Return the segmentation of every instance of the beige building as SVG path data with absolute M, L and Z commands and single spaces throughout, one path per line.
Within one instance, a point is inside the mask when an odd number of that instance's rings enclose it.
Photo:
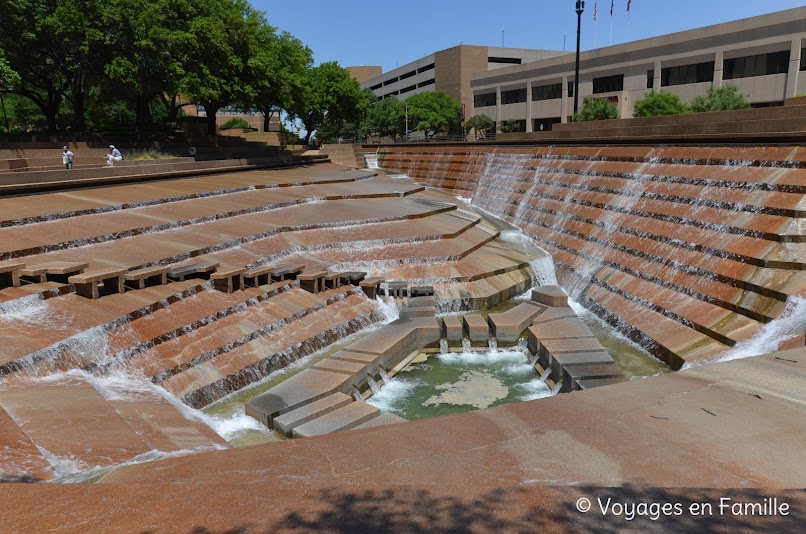
M 382 72 L 382 67 L 378 66 L 355 66 L 353 67 L 346 67 L 351 77 L 361 84 L 370 79 L 381 76 Z
M 754 107 L 781 105 L 784 99 L 806 91 L 806 6 L 751 18 L 583 52 L 580 59 L 579 106 L 585 97 L 606 98 L 617 105 L 623 118 L 633 117 L 633 103 L 650 90 L 673 92 L 687 103 L 710 88 L 730 83 L 738 85 Z M 473 74 L 471 80 L 472 105 L 466 115 L 485 114 L 497 123 L 509 120 L 519 121 L 522 131 L 550 130 L 552 124 L 568 121 L 573 113 L 575 54 L 571 54 Z
M 472 75 L 514 65 L 520 65 L 569 54 L 569 52 L 464 45 L 460 45 L 425 56 L 425 57 L 369 79 L 360 84 L 362 88 L 370 88 L 380 99 L 393 95 L 402 100 L 418 93 L 429 91 L 445 91 L 459 102 L 465 104 L 468 110 L 472 105 L 470 81 Z M 348 70 L 357 69 L 349 66 Z

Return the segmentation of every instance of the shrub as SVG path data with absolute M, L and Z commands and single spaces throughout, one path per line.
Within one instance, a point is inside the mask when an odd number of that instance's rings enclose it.
M 582 108 L 574 115 L 573 120 L 575 122 L 614 119 L 619 119 L 619 114 L 617 108 L 609 100 L 602 98 L 596 98 L 588 97 L 584 99 Z
M 521 126 L 519 120 L 506 120 L 501 123 L 499 128 L 502 133 L 515 133 L 521 131 Z
M 651 91 L 634 103 L 634 115 L 637 117 L 646 117 L 672 115 L 677 115 L 686 113 L 687 109 L 678 96 L 668 92 L 663 91 L 659 92 Z
M 699 112 L 720 111 L 749 108 L 751 106 L 747 101 L 747 96 L 739 92 L 738 86 L 731 84 L 727 84 L 719 88 L 709 88 L 706 95 L 700 95 L 693 100 L 690 107 L 693 112 Z
M 220 130 L 235 129 L 246 129 L 251 128 L 249 124 L 245 119 L 238 117 L 234 117 L 221 125 Z
M 466 123 L 466 128 L 470 130 L 474 129 L 478 131 L 484 131 L 493 130 L 494 126 L 494 123 L 492 119 L 486 115 L 482 114 L 471 117 Z

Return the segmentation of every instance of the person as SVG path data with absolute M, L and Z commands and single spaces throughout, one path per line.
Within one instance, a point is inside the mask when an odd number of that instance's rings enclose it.
M 62 155 L 63 163 L 68 171 L 73 168 L 73 159 L 74 155 L 72 151 L 69 150 L 67 146 L 63 146 L 63 153 Z
M 114 161 L 122 161 L 123 159 L 121 152 L 113 145 L 109 145 L 110 152 L 107 156 L 107 166 L 112 168 Z

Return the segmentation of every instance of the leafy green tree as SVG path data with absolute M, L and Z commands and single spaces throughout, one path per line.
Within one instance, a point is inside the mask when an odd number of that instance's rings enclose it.
M 5 58 L 2 49 L 0 49 L 0 85 L 9 84 L 13 84 L 18 83 L 19 77 L 15 71 L 10 67 Z
M 300 41 L 287 32 L 278 34 L 270 25 L 264 24 L 259 27 L 257 34 L 257 46 L 254 54 L 248 61 L 252 90 L 251 101 L 245 103 L 245 107 L 259 110 L 264 115 L 264 130 L 268 131 L 272 115 L 282 109 L 290 109 L 294 98 L 304 90 L 307 70 L 311 68 L 313 62 L 312 51 Z
M 733 84 L 726 84 L 719 88 L 709 88 L 706 94 L 695 97 L 690 107 L 693 112 L 725 111 L 726 110 L 745 109 L 751 107 L 747 100 L 747 96 L 742 94 L 737 86 Z
M 362 125 L 362 132 L 363 136 L 377 135 L 381 137 L 390 137 L 394 140 L 405 134 L 405 106 L 394 96 L 390 96 L 381 100 L 377 100 L 372 104 Z
M 651 91 L 634 103 L 634 115 L 637 117 L 646 117 L 684 114 L 688 111 L 687 107 L 682 102 L 678 96 L 669 92 L 661 91 L 659 92 Z
M 442 132 L 455 131 L 459 128 L 461 113 L 461 105 L 443 91 L 417 93 L 406 100 L 408 110 L 409 122 L 414 130 L 423 131 L 427 140 Z
M 521 131 L 521 126 L 518 120 L 508 120 L 502 122 L 500 128 L 501 133 L 512 133 Z
M 491 131 L 494 129 L 495 125 L 494 121 L 486 115 L 481 114 L 479 115 L 475 115 L 469 119 L 466 123 L 466 128 L 469 130 L 475 130 L 477 133 L 486 134 L 487 131 Z
M 572 119 L 575 122 L 614 119 L 619 119 L 618 111 L 614 104 L 603 98 L 598 98 L 586 97 L 583 102 L 582 106 Z
M 204 106 L 207 119 L 208 135 L 216 135 L 216 112 L 225 107 L 246 101 L 254 96 L 254 89 L 249 82 L 248 60 L 256 50 L 257 45 L 260 41 L 258 34 L 262 25 L 266 24 L 263 15 L 255 10 L 244 0 L 200 0 L 192 3 L 196 15 L 189 20 L 188 32 L 193 37 L 190 49 L 183 64 L 184 71 L 180 84 L 181 91 L 195 102 Z
M 297 118 L 303 122 L 306 132 L 303 144 L 309 144 L 311 137 L 317 129 L 328 121 L 329 129 L 333 131 L 343 122 L 355 122 L 360 119 L 363 112 L 361 108 L 366 102 L 362 94 L 359 84 L 350 76 L 348 71 L 340 66 L 337 62 L 327 62 L 311 68 L 307 72 L 305 87 L 295 96 L 288 111 L 292 118 Z

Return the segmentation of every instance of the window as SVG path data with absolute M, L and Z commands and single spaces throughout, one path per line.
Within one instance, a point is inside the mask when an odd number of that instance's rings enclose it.
M 649 89 L 653 89 L 654 85 L 654 73 L 655 73 L 654 69 L 651 69 L 647 71 L 647 83 L 646 88 Z
M 557 99 L 562 98 L 562 84 L 560 83 L 546 85 L 533 87 L 532 98 L 533 101 L 539 101 Z
M 478 108 L 483 107 L 488 107 L 496 105 L 496 93 L 486 93 L 488 94 L 474 95 L 474 107 Z
M 416 70 L 414 70 L 401 75 L 400 78 L 402 80 L 413 76 L 416 74 Z
M 383 86 L 386 86 L 397 82 L 399 78 L 395 77 L 393 78 L 392 78 L 383 82 Z
M 400 90 L 400 94 L 406 93 L 415 90 L 417 87 L 416 83 L 415 85 L 412 85 Z
M 425 86 L 431 85 L 435 83 L 435 79 L 432 79 L 425 81 L 418 84 L 417 85 L 418 88 L 427 87 Z
M 788 71 L 790 56 L 790 50 L 785 51 L 728 59 L 724 61 L 724 79 L 733 79 L 787 73 Z
M 547 131 L 551 131 L 554 124 L 558 124 L 562 122 L 560 117 L 553 117 L 551 118 L 533 119 L 533 132 Z
M 713 81 L 715 62 L 707 62 L 664 68 L 661 71 L 661 87 L 689 84 Z
M 417 72 L 418 74 L 430 70 L 434 69 L 434 65 L 433 63 L 424 67 L 417 69 Z
M 526 88 L 506 91 L 501 92 L 502 104 L 513 104 L 517 103 L 526 102 Z
M 369 88 L 374 91 L 381 88 L 382 87 L 382 83 L 379 83 Z
M 568 96 L 570 97 L 574 97 L 574 83 L 573 81 L 569 81 L 567 85 L 568 85 Z
M 519 58 L 515 58 L 493 57 L 488 57 L 488 63 L 509 64 L 521 64 L 522 60 Z
M 801 49 L 801 54 L 800 71 L 806 71 L 806 47 L 805 47 Z
M 617 75 L 593 79 L 593 93 L 595 94 L 622 91 L 623 87 L 624 76 L 623 74 Z

